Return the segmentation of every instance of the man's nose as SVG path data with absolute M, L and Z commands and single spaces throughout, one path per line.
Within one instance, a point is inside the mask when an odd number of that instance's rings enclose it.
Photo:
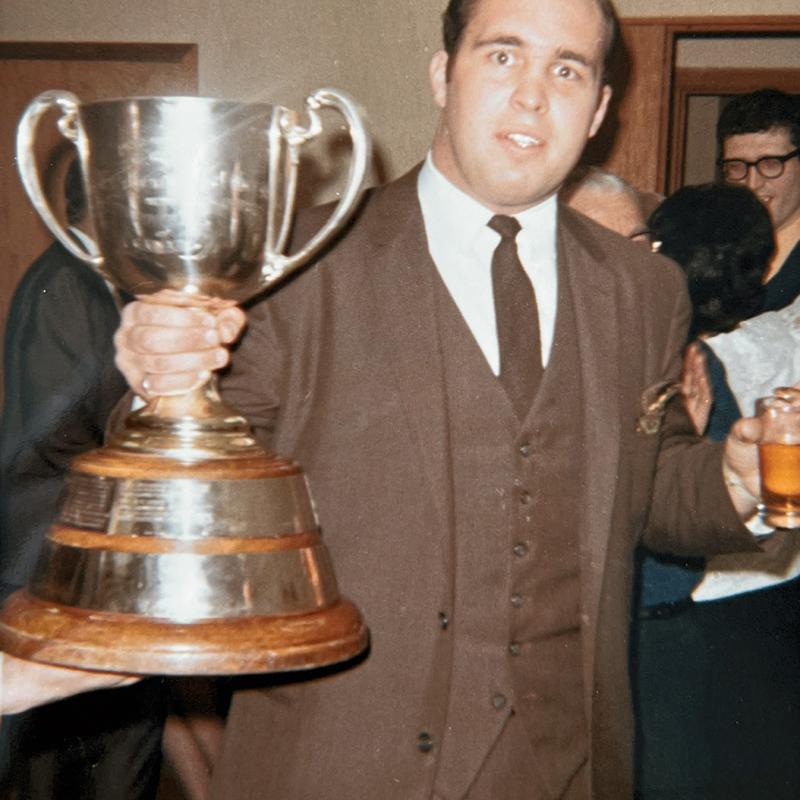
M 546 84 L 545 80 L 532 69 L 519 76 L 512 98 L 512 102 L 515 107 L 525 110 L 545 113 L 549 107 Z
M 745 181 L 745 185 L 752 191 L 754 191 L 762 186 L 764 179 L 758 171 L 755 165 L 753 165 L 748 167 L 747 175 Z

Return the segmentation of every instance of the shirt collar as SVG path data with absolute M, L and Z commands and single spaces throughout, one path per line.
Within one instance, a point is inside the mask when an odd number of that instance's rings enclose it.
M 471 249 L 484 230 L 488 230 L 495 239 L 499 236 L 486 226 L 494 213 L 450 182 L 436 167 L 429 152 L 419 174 L 418 183 L 418 193 L 423 215 L 426 221 L 432 223 L 459 249 Z M 523 231 L 529 232 L 555 231 L 557 211 L 557 199 L 555 194 L 545 200 L 513 216 L 519 221 Z

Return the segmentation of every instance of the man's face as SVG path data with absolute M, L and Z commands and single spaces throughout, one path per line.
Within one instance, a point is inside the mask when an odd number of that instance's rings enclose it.
M 516 214 L 555 193 L 578 159 L 586 143 L 602 123 L 611 91 L 600 84 L 606 32 L 603 16 L 593 0 L 560 0 L 551 3 L 538 0 L 479 0 L 448 70 L 445 52 L 435 54 L 430 68 L 434 99 L 443 111 L 432 149 L 434 163 L 452 183 L 497 213 Z
M 800 220 L 800 158 L 795 157 L 784 162 L 784 172 L 778 178 L 764 178 L 753 166 L 749 169 L 746 179 L 740 183 L 751 189 L 766 206 L 772 218 L 776 231 Z M 723 159 L 737 159 L 754 162 L 765 156 L 780 156 L 792 152 L 795 148 L 786 129 L 781 127 L 775 127 L 766 131 L 733 135 L 726 138 L 723 145 Z

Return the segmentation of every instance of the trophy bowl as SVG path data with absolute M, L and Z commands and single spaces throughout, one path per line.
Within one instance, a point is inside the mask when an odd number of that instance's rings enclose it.
M 48 533 L 30 585 L 10 597 L 0 612 L 0 648 L 19 657 L 71 667 L 146 674 L 244 674 L 318 667 L 350 659 L 366 648 L 369 634 L 356 607 L 340 595 L 302 467 L 259 446 L 245 419 L 222 403 L 213 375 L 203 386 L 183 395 L 153 398 L 107 437 L 106 446 L 79 456 L 70 464 L 63 507 Z M 306 126 L 295 112 L 279 106 L 191 97 L 133 97 L 82 104 L 75 95 L 61 91 L 43 92 L 28 105 L 17 130 L 17 158 L 21 179 L 37 212 L 63 246 L 120 289 L 142 300 L 212 308 L 244 301 L 267 289 L 310 260 L 343 225 L 360 197 L 370 153 L 369 139 L 353 100 L 341 92 L 321 88 L 306 99 Z M 346 189 L 323 227 L 293 255 L 284 254 L 293 217 L 301 147 L 323 130 L 317 111 L 328 106 L 344 115 L 353 144 Z M 38 120 L 52 107 L 61 111 L 57 127 L 77 147 L 95 240 L 82 247 L 64 230 L 47 203 L 33 155 Z

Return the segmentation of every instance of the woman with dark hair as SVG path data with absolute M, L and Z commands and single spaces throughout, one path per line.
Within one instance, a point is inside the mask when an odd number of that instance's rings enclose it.
M 638 612 L 632 644 L 632 674 L 637 716 L 637 797 L 647 800 L 796 798 L 800 785 L 800 582 L 800 539 L 777 534 L 767 552 L 724 560 L 687 560 L 642 553 L 638 584 Z M 763 306 L 763 276 L 775 249 L 770 215 L 753 193 L 742 187 L 710 184 L 683 188 L 668 198 L 652 213 L 649 224 L 655 247 L 680 265 L 686 274 L 693 312 L 689 335 L 705 355 L 714 398 L 707 417 L 693 416 L 699 432 L 720 441 L 743 412 L 752 413 L 752 399 L 731 391 L 731 383 L 754 382 L 762 363 L 722 361 L 714 340 L 759 340 L 766 323 L 784 331 L 786 335 L 766 344 L 771 368 L 758 385 L 769 387 L 800 379 L 796 368 L 784 369 L 800 363 L 791 315 L 800 316 L 800 309 L 758 315 Z
M 732 330 L 740 321 L 754 316 L 762 310 L 763 300 L 762 276 L 774 250 L 774 235 L 768 212 L 753 193 L 743 187 L 712 184 L 684 187 L 666 199 L 655 209 L 648 222 L 653 240 L 660 243 L 659 251 L 679 264 L 686 274 L 693 312 L 689 338 Z

